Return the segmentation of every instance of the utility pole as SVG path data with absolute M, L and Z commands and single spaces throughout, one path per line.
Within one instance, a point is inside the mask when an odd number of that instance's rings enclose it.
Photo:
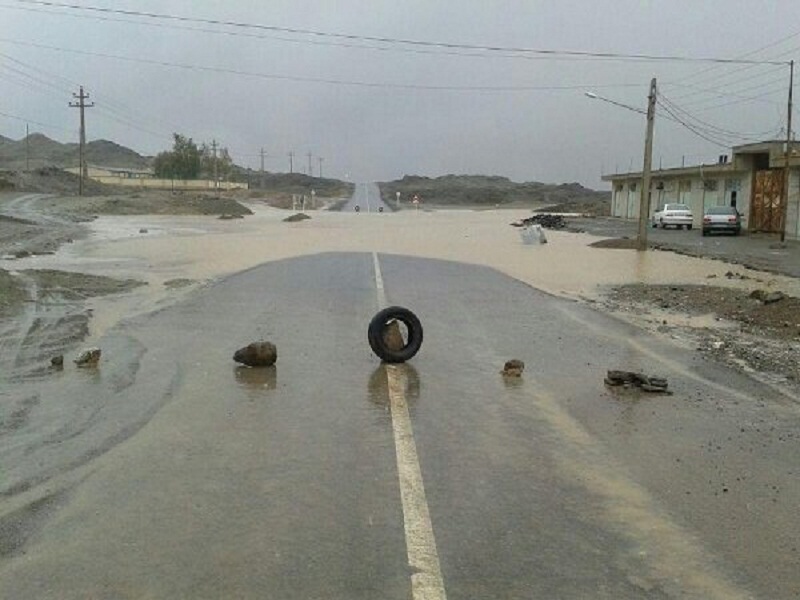
M 217 153 L 217 143 L 215 139 L 212 140 L 213 164 L 213 171 L 214 185 L 216 193 L 217 198 L 219 197 L 218 176 Z
M 308 174 L 309 176 L 313 176 L 312 163 L 312 153 L 308 151 L 307 155 L 308 159 Z
M 324 160 L 324 158 L 322 157 L 318 157 L 319 167 L 319 178 L 322 178 L 323 174 L 322 164 Z
M 80 108 L 80 133 L 79 156 L 79 195 L 82 196 L 83 192 L 84 181 L 88 175 L 88 170 L 87 165 L 84 159 L 85 133 L 85 108 L 93 107 L 94 103 L 87 104 L 85 101 L 90 96 L 84 93 L 83 86 L 79 86 L 79 94 L 73 94 L 73 97 L 77 98 L 79 102 L 73 102 L 69 103 L 70 107 Z
M 792 119 L 793 83 L 794 59 L 789 62 L 790 69 L 790 73 L 788 97 L 787 112 L 787 132 L 785 154 L 785 162 L 784 177 L 782 193 L 782 202 L 783 206 L 782 215 L 782 223 L 780 241 L 783 242 L 786 234 L 789 196 L 790 178 L 790 153 L 791 141 Z
M 293 173 L 293 164 L 294 152 L 292 151 L 291 150 L 288 154 L 289 159 L 290 173 L 290 174 Z
M 647 122 L 644 155 L 643 173 L 640 198 L 639 217 L 639 228 L 637 242 L 637 250 L 642 251 L 647 250 L 647 230 L 650 207 L 650 194 L 652 150 L 655 110 L 657 94 L 657 85 L 656 78 L 652 78 L 648 99 Z
M 30 138 L 29 130 L 29 126 L 26 122 L 26 171 L 30 171 L 30 165 L 29 160 L 30 156 L 29 147 L 29 136 Z
M 261 175 L 260 180 L 261 178 L 260 184 L 262 189 L 266 188 L 265 187 L 265 151 L 263 146 L 260 151 L 260 167 Z

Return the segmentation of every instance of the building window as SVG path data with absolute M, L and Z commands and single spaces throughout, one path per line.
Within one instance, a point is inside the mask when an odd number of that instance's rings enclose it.
M 658 181 L 656 185 L 656 189 L 659 190 L 664 190 L 664 182 L 662 181 Z
M 679 182 L 679 191 L 682 192 L 689 192 L 691 189 L 691 180 L 683 180 Z
M 707 180 L 703 181 L 703 189 L 706 191 L 717 191 L 718 185 L 718 184 L 717 180 Z
M 741 190 L 741 179 L 726 179 L 725 183 L 725 187 L 726 191 L 737 191 Z
M 631 183 L 629 186 L 630 191 L 635 192 L 637 189 L 637 184 L 635 183 Z
M 618 192 L 622 192 L 624 189 L 624 184 L 617 184 L 616 187 L 616 191 Z

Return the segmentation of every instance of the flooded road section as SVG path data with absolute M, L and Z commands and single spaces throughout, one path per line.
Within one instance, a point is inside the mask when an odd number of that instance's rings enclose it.
M 4 493 L 0 509 L 0 598 L 409 598 L 414 571 L 408 564 L 407 514 L 400 502 L 406 481 L 398 476 L 388 371 L 369 351 L 366 326 L 378 307 L 375 264 L 371 253 L 329 253 L 266 263 L 191 293 L 175 305 L 125 321 L 102 334 L 103 360 L 96 371 L 70 369 L 30 386 L 32 400 L 19 408 L 26 417 L 0 435 Z M 735 373 L 691 359 L 686 352 L 581 305 L 551 296 L 489 268 L 379 253 L 378 258 L 386 301 L 412 308 L 425 326 L 425 341 L 419 355 L 400 369 L 444 587 L 448 598 L 791 598 L 800 592 L 797 458 L 800 414 L 796 405 Z M 668 377 L 674 396 L 638 395 L 603 386 L 606 369 L 639 370 Z M 234 349 L 261 338 L 278 345 L 277 367 L 259 370 L 238 368 L 231 360 Z M 522 379 L 503 379 L 498 372 L 509 357 L 526 361 Z

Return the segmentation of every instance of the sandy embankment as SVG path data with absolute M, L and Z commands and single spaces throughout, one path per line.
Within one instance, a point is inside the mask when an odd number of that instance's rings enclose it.
M 283 223 L 286 212 L 253 205 L 254 215 L 242 220 L 221 221 L 207 217 L 145 216 L 129 217 L 101 217 L 91 225 L 93 232 L 88 239 L 65 248 L 54 257 L 40 257 L 32 267 L 64 268 L 97 274 L 144 279 L 150 285 L 123 298 L 98 299 L 94 304 L 95 313 L 93 337 L 128 314 L 163 305 L 176 297 L 174 279 L 188 279 L 205 282 L 270 261 L 330 251 L 379 252 L 450 260 L 488 266 L 550 293 L 570 298 L 597 299 L 605 286 L 633 283 L 686 283 L 720 285 L 747 289 L 774 286 L 791 295 L 800 295 L 800 286 L 795 279 L 736 269 L 753 280 L 726 279 L 724 275 L 732 267 L 722 262 L 681 256 L 668 252 L 595 249 L 587 246 L 598 238 L 583 234 L 547 232 L 550 243 L 540 246 L 523 245 L 517 230 L 507 224 L 529 214 L 527 210 L 404 212 L 389 214 L 362 214 L 311 212 L 312 219 L 298 223 Z

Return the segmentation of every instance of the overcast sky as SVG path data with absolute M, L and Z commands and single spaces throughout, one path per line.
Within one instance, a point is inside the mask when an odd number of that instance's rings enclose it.
M 778 136 L 785 125 L 789 70 L 787 66 L 585 59 L 383 43 L 102 13 L 0 0 L 0 135 L 22 139 L 27 119 L 31 128 L 61 141 L 77 141 L 78 111 L 66 105 L 82 83 L 97 106 L 87 110 L 87 137 L 110 139 L 148 155 L 168 148 L 173 130 L 200 142 L 215 139 L 229 148 L 237 163 L 258 168 L 260 147 L 267 151 L 266 169 L 288 172 L 290 150 L 295 152 L 295 170 L 308 171 L 307 152 L 312 152 L 315 175 L 322 156 L 324 174 L 360 181 L 393 179 L 409 173 L 433 176 L 449 173 L 498 174 L 520 181 L 578 182 L 602 189 L 601 171 L 641 169 L 645 119 L 642 115 L 584 95 L 585 90 L 644 110 L 650 77 L 658 77 L 660 95 L 695 133 L 675 121 L 658 105 L 654 149 L 655 167 L 714 160 L 731 144 Z M 800 57 L 800 0 L 573 0 L 546 1 L 455 0 L 298 2 L 278 0 L 70 0 L 71 4 L 345 34 L 486 46 L 782 61 Z M 190 65 L 218 70 L 187 69 L 157 63 Z M 502 89 L 425 89 L 435 87 Z

